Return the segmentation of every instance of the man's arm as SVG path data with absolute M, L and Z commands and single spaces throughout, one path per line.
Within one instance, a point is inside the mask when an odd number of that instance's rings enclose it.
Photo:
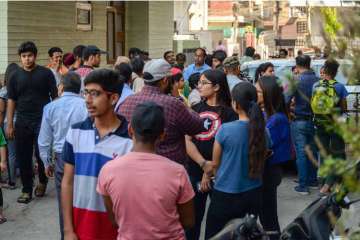
M 58 91 L 56 83 L 56 80 L 54 75 L 50 69 L 49 71 L 49 75 L 48 73 L 49 81 L 49 91 L 51 98 L 52 101 L 56 99 L 58 96 Z
M 185 136 L 186 144 L 186 151 L 189 157 L 201 167 L 205 173 L 211 173 L 213 169 L 212 166 L 213 165 L 209 162 L 211 161 L 210 159 L 206 160 L 201 154 L 194 143 L 191 141 L 192 137 L 188 136 Z
M 41 159 L 44 164 L 45 168 L 45 172 L 48 177 L 53 177 L 53 175 L 49 170 L 48 172 L 50 165 L 50 159 L 49 154 L 51 150 L 51 145 L 53 141 L 53 133 L 48 116 L 48 111 L 46 107 L 45 106 L 41 125 L 38 140 L 39 154 Z
M 192 136 L 204 131 L 205 131 L 204 126 L 203 119 L 200 118 L 199 114 L 192 110 L 187 108 L 185 105 L 180 102 L 178 102 L 177 115 L 177 126 L 187 135 Z
M 4 99 L 2 98 L 0 98 L 0 125 L 2 126 L 4 123 L 4 121 L 6 113 L 6 103 Z
M 189 229 L 193 227 L 195 223 L 194 206 L 192 198 L 191 200 L 183 204 L 178 204 L 177 207 L 179 213 L 180 219 L 180 221 L 184 229 Z
M 65 240 L 76 240 L 78 239 L 74 231 L 73 220 L 73 193 L 74 171 L 74 165 L 68 164 L 70 163 L 65 163 L 64 166 L 64 174 L 61 185 L 61 200 L 64 222 L 64 228 Z
M 111 222 L 115 228 L 118 228 L 117 222 L 116 222 L 113 210 L 113 204 L 111 199 L 110 196 L 108 196 L 102 195 L 104 200 L 104 204 L 108 214 L 108 216 Z
M 16 104 L 16 102 L 12 99 L 8 99 L 7 106 L 7 125 L 6 134 L 9 139 L 14 139 L 14 126 L 13 121 Z

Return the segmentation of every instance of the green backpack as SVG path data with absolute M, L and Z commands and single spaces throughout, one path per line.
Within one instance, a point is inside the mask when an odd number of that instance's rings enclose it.
M 314 114 L 321 114 L 319 115 L 331 114 L 338 103 L 339 101 L 334 85 L 337 83 L 336 80 L 320 80 L 319 84 L 314 87 L 312 94 L 311 103 L 311 107 Z

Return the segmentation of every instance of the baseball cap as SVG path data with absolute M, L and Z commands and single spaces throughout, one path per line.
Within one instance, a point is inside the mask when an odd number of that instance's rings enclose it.
M 100 50 L 97 46 L 93 45 L 90 45 L 86 47 L 83 51 L 83 55 L 84 57 L 87 56 L 95 55 L 100 54 L 107 54 L 107 52 L 103 50 Z
M 232 67 L 240 65 L 240 63 L 238 59 L 238 57 L 234 56 L 230 56 L 232 57 L 227 57 L 224 61 L 223 63 L 224 67 Z
M 158 137 L 164 130 L 165 124 L 165 120 L 163 107 L 160 106 L 153 102 L 145 102 L 137 105 L 132 115 L 131 120 L 131 125 L 135 132 L 140 136 L 154 138 Z
M 171 76 L 171 66 L 168 62 L 163 59 L 153 59 L 145 64 L 143 72 L 144 72 L 144 74 L 143 78 L 145 82 L 154 82 L 163 79 L 164 77 Z

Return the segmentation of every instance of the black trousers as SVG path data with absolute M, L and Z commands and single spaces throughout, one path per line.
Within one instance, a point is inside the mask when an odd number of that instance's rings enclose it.
M 234 194 L 213 190 L 211 197 L 211 201 L 207 215 L 205 239 L 209 239 L 215 235 L 231 220 L 237 218 L 241 218 L 248 214 L 252 214 L 258 216 L 261 208 L 262 198 L 262 191 L 261 187 L 241 193 Z
M 0 208 L 4 207 L 3 206 L 3 196 L 1 186 L 0 188 Z
M 200 236 L 201 229 L 201 225 L 204 215 L 206 207 L 206 204 L 207 198 L 209 194 L 207 193 L 203 193 L 198 190 L 198 183 L 202 181 L 201 180 L 202 177 L 197 174 L 192 174 L 191 173 L 190 178 L 195 194 L 194 201 L 195 219 L 195 223 L 194 227 L 186 231 L 186 239 L 189 240 L 198 240 Z
M 277 231 L 279 234 L 269 236 L 271 240 L 278 240 L 280 236 L 280 227 L 278 219 L 277 206 L 277 189 L 281 182 L 282 176 L 282 169 L 280 165 L 274 165 L 268 166 L 264 169 L 263 179 L 262 194 L 262 206 L 260 214 L 260 221 L 265 231 Z
M 33 170 L 33 152 L 35 146 L 35 155 L 38 166 L 39 182 L 45 184 L 46 184 L 48 180 L 45 174 L 44 165 L 39 156 L 38 142 L 38 138 L 40 127 L 40 123 L 30 123 L 18 120 L 17 120 L 15 124 L 15 139 L 16 155 L 19 166 L 21 179 L 23 187 L 22 192 L 32 194 L 34 173 Z
M 344 140 L 341 135 L 340 135 L 333 130 L 329 129 L 328 129 L 324 126 L 320 124 L 319 123 L 316 127 L 316 136 L 319 140 L 322 146 L 326 152 L 326 154 L 331 156 L 334 158 L 345 160 L 346 158 L 345 144 Z M 333 177 L 327 177 L 324 183 L 328 184 L 330 186 L 334 184 L 335 180 Z M 323 156 L 320 156 L 320 159 L 322 163 L 323 161 Z

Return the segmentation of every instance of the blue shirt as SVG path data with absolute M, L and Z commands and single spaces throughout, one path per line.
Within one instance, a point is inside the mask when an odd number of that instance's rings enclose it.
M 237 120 L 236 121 L 223 124 L 219 130 L 215 138 L 217 142 L 221 145 L 222 149 L 221 163 L 216 175 L 214 188 L 219 191 L 230 193 L 241 193 L 261 186 L 262 184 L 261 179 L 250 179 L 248 174 L 249 170 L 249 163 L 248 165 L 249 157 L 249 126 L 248 121 Z
M 270 135 L 271 140 L 272 144 L 271 150 L 273 151 L 273 155 L 267 160 L 267 165 L 272 165 L 282 163 L 287 161 L 291 159 L 291 141 L 290 128 L 290 124 L 288 119 L 284 113 L 274 113 L 271 117 L 267 119 L 266 126 Z
M 120 105 L 127 97 L 133 95 L 134 93 L 133 91 L 128 84 L 125 83 L 123 87 L 121 95 L 115 107 L 115 112 L 117 112 Z
M 196 73 L 200 73 L 200 74 L 206 70 L 211 69 L 208 65 L 204 63 L 202 66 L 198 67 L 195 66 L 195 64 L 192 64 L 190 65 L 184 70 L 183 75 L 185 81 L 188 81 L 189 77 L 193 74 Z
M 44 162 L 45 166 L 49 165 L 51 146 L 53 151 L 57 153 L 61 153 L 65 140 L 66 135 L 70 126 L 78 122 L 80 122 L 86 119 L 88 115 L 84 99 L 79 95 L 74 93 L 68 92 L 64 92 L 62 97 L 48 104 L 44 107 L 42 121 L 39 135 L 38 139 L 39 151 L 41 160 Z
M 312 94 L 313 85 L 319 80 L 314 71 L 310 70 L 301 73 L 298 80 L 296 84 L 296 89 L 291 92 L 286 98 L 287 103 L 291 103 L 290 102 L 293 96 L 295 99 L 295 108 L 294 112 L 296 117 L 312 117 L 313 113 L 311 108 L 310 101 Z
M 240 80 L 237 76 L 232 74 L 228 74 L 227 76 L 227 80 L 230 92 L 232 91 L 232 90 L 235 86 L 236 85 L 241 82 L 243 82 L 243 80 Z

